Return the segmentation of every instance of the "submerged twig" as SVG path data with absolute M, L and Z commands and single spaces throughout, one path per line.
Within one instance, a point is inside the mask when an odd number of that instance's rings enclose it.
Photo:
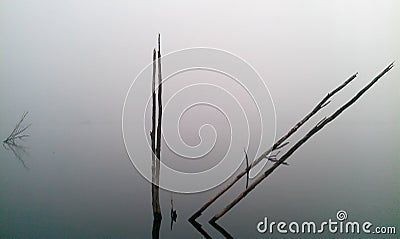
M 268 157 L 271 152 L 286 146 L 289 142 L 284 142 L 292 135 L 305 123 L 320 110 L 326 106 L 330 102 L 329 99 L 351 82 L 351 81 L 355 79 L 358 73 L 355 73 L 343 83 L 329 93 L 314 107 L 312 111 L 308 114 L 289 130 L 286 135 L 282 136 L 279 140 L 275 142 L 273 146 L 266 151 L 250 164 L 249 169 L 254 167 L 263 160 Z M 188 220 L 194 220 L 199 217 L 202 213 L 204 211 L 214 202 L 227 191 L 246 174 L 247 170 L 245 170 L 240 173 L 229 183 L 220 191 L 193 214 Z
M 209 222 L 214 222 L 220 218 L 232 208 L 245 197 L 250 192 L 267 177 L 272 174 L 272 172 L 282 164 L 301 146 L 315 134 L 321 130 L 324 126 L 331 122 L 337 117 L 344 111 L 353 104 L 368 90 L 384 75 L 391 69 L 392 69 L 395 63 L 391 63 L 378 75 L 368 84 L 363 88 L 353 97 L 346 103 L 334 112 L 334 113 L 317 124 L 302 138 L 293 146 L 271 167 L 261 175 L 245 190 L 221 211 L 215 215 Z

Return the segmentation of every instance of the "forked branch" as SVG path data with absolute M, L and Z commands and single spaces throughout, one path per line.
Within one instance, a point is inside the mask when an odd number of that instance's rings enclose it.
M 28 113 L 29 112 L 24 112 L 21 118 L 14 128 L 10 135 L 4 140 L 3 139 L 3 143 L 15 143 L 15 140 L 19 139 L 20 140 L 25 139 L 23 138 L 29 137 L 29 134 L 25 134 L 25 131 L 32 125 L 30 124 L 24 126 L 22 124 Z

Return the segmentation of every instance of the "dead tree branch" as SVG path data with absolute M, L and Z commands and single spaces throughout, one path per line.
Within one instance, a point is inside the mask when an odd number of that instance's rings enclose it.
M 156 67 L 156 51 L 154 48 L 153 53 L 153 64 L 152 87 L 152 129 L 150 133 L 151 137 L 152 151 L 152 201 L 153 213 L 157 218 L 157 215 L 161 215 L 161 210 L 159 200 L 159 194 L 158 179 L 159 175 L 157 175 L 158 160 L 155 156 L 156 152 L 156 140 L 155 136 L 156 122 L 156 94 L 155 89 Z
M 391 69 L 392 69 L 395 63 L 391 63 L 378 75 L 368 84 L 363 88 L 352 98 L 346 103 L 334 112 L 334 113 L 317 124 L 302 138 L 293 146 L 271 167 L 261 175 L 245 190 L 220 212 L 214 215 L 210 222 L 214 222 L 220 218 L 225 214 L 252 191 L 252 190 L 273 172 L 277 168 L 282 164 L 299 148 L 308 140 L 325 126 L 336 118 L 349 107 L 353 104 L 367 91 L 384 75 Z
M 158 80 L 159 84 L 158 91 L 158 119 L 157 132 L 156 129 L 156 123 L 155 119 L 156 115 L 156 89 L 155 85 L 156 71 L 156 49 L 153 50 L 153 65 L 152 88 L 152 104 L 153 102 L 152 111 L 152 129 L 151 133 L 152 145 L 152 195 L 153 217 L 153 221 L 152 234 L 153 238 L 159 238 L 159 234 L 161 225 L 162 216 L 159 197 L 159 184 L 160 172 L 161 138 L 161 130 L 162 108 L 162 90 L 161 83 L 162 79 L 161 68 L 161 58 L 160 37 L 160 33 L 158 36 L 158 56 L 157 60 L 158 66 Z
M 355 79 L 358 73 L 355 73 L 343 83 L 332 91 L 330 92 L 314 107 L 312 111 L 308 114 L 289 130 L 286 135 L 282 136 L 279 140 L 275 142 L 273 146 L 266 151 L 250 164 L 249 169 L 253 168 L 255 166 L 268 156 L 272 152 L 285 146 L 289 143 L 285 141 L 292 135 L 305 123 L 320 110 L 330 103 L 329 99 L 351 82 L 351 81 Z M 188 220 L 194 220 L 199 217 L 202 213 L 204 211 L 214 202 L 227 191 L 247 173 L 247 170 L 245 170 L 240 173 L 229 183 L 220 191 L 193 214 Z
M 157 161 L 156 174 L 159 175 L 161 155 L 161 130 L 162 124 L 161 126 L 162 116 L 162 81 L 161 60 L 161 37 L 159 33 L 158 38 L 158 115 L 157 136 L 157 142 L 156 153 Z M 157 186 L 159 183 L 159 178 L 157 178 Z
M 23 126 L 22 124 L 28 113 L 28 111 L 26 112 L 24 112 L 21 118 L 14 128 L 10 135 L 4 140 L 3 139 L 3 143 L 14 143 L 15 140 L 19 139 L 21 140 L 29 136 L 28 134 L 24 134 L 24 132 L 32 125 L 30 124 Z

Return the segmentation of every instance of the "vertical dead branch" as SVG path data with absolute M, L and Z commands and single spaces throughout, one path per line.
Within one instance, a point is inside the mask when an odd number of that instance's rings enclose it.
M 154 188 L 153 192 L 154 192 L 153 196 L 155 205 L 155 209 L 154 213 L 158 214 L 161 218 L 161 212 L 159 200 L 159 177 L 160 172 L 161 138 L 161 130 L 162 108 L 162 92 L 161 81 L 162 81 L 161 74 L 161 65 L 160 38 L 160 34 L 158 37 L 158 86 L 158 122 L 156 136 L 155 157 L 156 155 L 154 166 L 155 164 L 154 175 L 153 188 Z M 156 62 L 155 55 L 155 51 L 153 51 L 153 80 L 154 86 L 153 97 L 153 114 L 155 109 L 155 66 Z M 155 130 L 155 113 L 153 115 L 154 130 Z
M 170 229 L 172 232 L 173 225 L 175 221 L 176 223 L 177 219 L 177 212 L 174 208 L 173 199 L 172 192 L 171 195 L 171 202 L 170 200 L 171 204 L 170 214 L 171 220 L 170 225 Z
M 161 60 L 160 37 L 160 33 L 158 36 L 158 84 L 159 82 L 158 91 L 158 119 L 157 132 L 155 132 L 156 124 L 155 120 L 156 114 L 156 93 L 155 89 L 156 67 L 156 52 L 154 48 L 153 53 L 153 68 L 152 91 L 153 112 L 152 119 L 152 129 L 151 133 L 152 143 L 152 181 L 153 179 L 152 186 L 153 218 L 152 237 L 155 238 L 159 238 L 159 233 L 161 225 L 162 217 L 160 204 L 159 199 L 159 188 L 160 166 L 161 144 L 161 131 L 162 109 L 162 88 L 161 83 L 162 79 L 161 70 Z
M 157 161 L 156 174 L 159 175 L 161 155 L 161 130 L 162 124 L 161 126 L 162 116 L 162 81 L 161 56 L 161 52 L 160 33 L 158 36 L 158 115 L 157 136 L 157 144 L 156 151 Z M 159 182 L 159 178 L 157 178 L 157 186 Z
M 302 138 L 293 146 L 270 168 L 261 175 L 245 190 L 228 205 L 221 211 L 214 216 L 209 222 L 214 222 L 220 218 L 225 214 L 252 191 L 252 190 L 266 178 L 277 168 L 282 164 L 301 146 L 315 134 L 321 130 L 324 126 L 331 122 L 337 117 L 344 111 L 354 103 L 367 91 L 384 75 L 392 68 L 394 63 L 391 63 L 378 75 L 368 84 L 357 93 L 357 94 L 341 107 L 335 111 L 332 115 L 326 118 L 317 124 Z
M 152 152 L 153 154 L 152 157 L 154 163 L 156 148 L 155 130 L 156 128 L 156 94 L 155 87 L 156 63 L 156 51 L 157 50 L 153 49 L 153 65 L 152 84 L 152 129 L 150 133 L 151 137 L 152 147 Z
M 161 215 L 161 210 L 159 200 L 159 192 L 158 179 L 157 170 L 156 169 L 158 165 L 157 162 L 158 161 L 155 156 L 156 152 L 156 140 L 155 135 L 156 121 L 155 116 L 156 118 L 156 94 L 155 89 L 156 67 L 156 51 L 154 48 L 153 53 L 153 64 L 152 87 L 152 129 L 150 133 L 151 137 L 152 149 L 152 204 L 154 217 L 162 216 Z
M 273 146 L 266 151 L 255 160 L 251 163 L 249 167 L 250 169 L 254 167 L 264 159 L 268 157 L 271 152 L 280 148 L 284 147 L 288 143 L 284 143 L 287 139 L 297 131 L 300 127 L 320 110 L 330 103 L 329 99 L 351 82 L 351 81 L 355 79 L 358 73 L 356 73 L 349 78 L 343 83 L 325 96 L 313 109 L 313 110 L 302 119 L 294 126 L 288 131 L 286 135 L 282 136 L 279 140 L 275 142 Z M 227 191 L 247 173 L 247 170 L 245 170 L 238 174 L 238 175 L 213 197 L 208 201 L 191 216 L 188 220 L 194 220 L 199 217 L 202 213 L 204 211 L 221 196 Z
M 214 221 L 215 222 L 211 222 L 210 225 L 212 226 L 218 231 L 227 239 L 233 239 L 233 237 L 229 234 L 230 233 L 221 226 Z

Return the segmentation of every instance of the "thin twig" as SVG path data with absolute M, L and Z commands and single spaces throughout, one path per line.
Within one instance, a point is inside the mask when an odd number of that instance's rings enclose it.
M 244 149 L 245 156 L 246 162 L 246 188 L 248 187 L 249 177 L 249 172 L 250 170 L 248 156 L 246 150 Z

